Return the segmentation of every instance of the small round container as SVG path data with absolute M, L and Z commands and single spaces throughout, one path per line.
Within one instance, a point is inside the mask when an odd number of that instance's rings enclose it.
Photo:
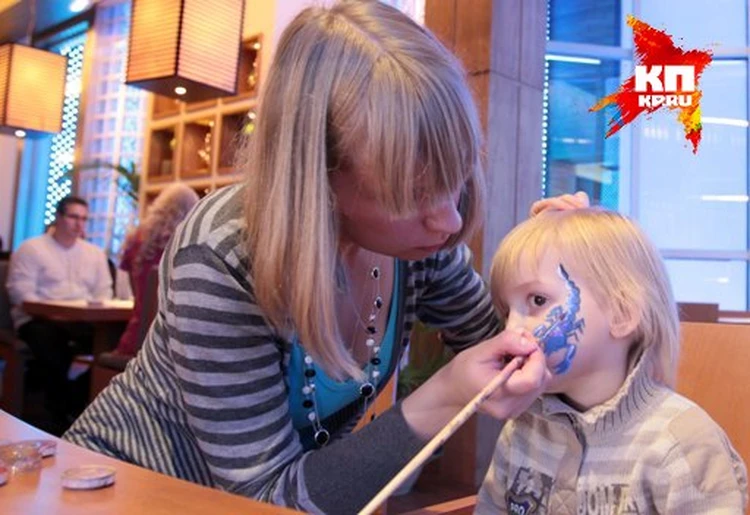
M 116 470 L 111 467 L 90 465 L 71 468 L 66 470 L 62 476 L 62 486 L 67 489 L 80 490 L 89 490 L 102 488 L 113 485 L 115 481 Z
M 3 446 L 0 450 L 0 461 L 10 468 L 13 473 L 19 473 L 33 471 L 41 469 L 42 465 L 42 455 L 38 446 L 20 443 Z
M 10 470 L 4 463 L 0 462 L 0 486 L 1 486 L 7 483 L 10 476 Z
M 37 440 L 23 440 L 7 445 L 0 445 L 0 457 L 5 451 L 5 447 L 12 446 L 16 449 L 26 447 L 32 447 L 38 450 L 43 458 L 54 456 L 56 453 L 57 447 L 57 443 L 55 440 L 47 439 L 41 439 Z

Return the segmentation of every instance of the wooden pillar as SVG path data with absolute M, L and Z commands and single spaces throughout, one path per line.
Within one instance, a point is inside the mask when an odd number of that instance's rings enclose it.
M 488 202 L 484 226 L 471 243 L 476 267 L 487 278 L 492 257 L 501 239 L 515 225 L 526 218 L 531 203 L 541 197 L 542 157 L 542 117 L 547 0 L 426 0 L 425 23 L 462 61 L 468 73 L 485 131 Z M 490 461 L 500 427 L 499 422 L 481 415 L 471 418 L 445 446 L 443 457 L 434 464 L 431 471 L 447 482 L 474 488 L 479 486 Z

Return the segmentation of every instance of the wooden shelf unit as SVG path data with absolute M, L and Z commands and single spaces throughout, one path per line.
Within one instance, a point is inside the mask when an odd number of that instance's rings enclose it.
M 194 188 L 201 197 L 216 189 L 240 181 L 243 175 L 235 167 L 236 150 L 243 136 L 252 133 L 256 113 L 257 95 L 259 87 L 260 51 L 262 44 L 262 35 L 256 35 L 244 40 L 241 53 L 236 95 L 201 102 L 187 103 L 152 93 L 149 108 L 150 118 L 148 123 L 143 163 L 147 163 L 141 180 L 140 203 L 140 216 L 144 214 L 147 207 L 166 186 L 174 182 L 183 182 Z

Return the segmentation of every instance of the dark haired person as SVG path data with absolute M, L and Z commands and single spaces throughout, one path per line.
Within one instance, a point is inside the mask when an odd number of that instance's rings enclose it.
M 57 207 L 55 221 L 51 230 L 40 236 L 27 240 L 12 254 L 7 282 L 7 286 L 12 305 L 11 313 L 17 333 L 29 346 L 39 365 L 45 391 L 45 406 L 52 416 L 52 427 L 45 428 L 56 433 L 64 430 L 72 413 L 81 408 L 68 380 L 68 371 L 75 353 L 91 350 L 92 330 L 88 323 L 64 323 L 32 317 L 22 310 L 23 301 L 42 300 L 104 300 L 112 297 L 112 282 L 106 256 L 102 250 L 82 239 L 88 216 L 88 204 L 80 197 L 68 196 L 60 201 Z

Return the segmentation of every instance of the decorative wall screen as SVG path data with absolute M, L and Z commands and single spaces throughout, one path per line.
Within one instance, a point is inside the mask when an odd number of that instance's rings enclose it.
M 128 38 L 130 6 L 130 0 L 109 0 L 98 3 L 95 25 L 96 44 L 91 71 L 85 117 L 85 126 L 80 163 L 84 164 L 97 162 L 123 165 L 129 169 L 133 162 L 139 171 L 146 113 L 146 93 L 141 90 L 124 85 Z M 137 206 L 126 193 L 127 181 L 110 167 L 103 167 L 81 170 L 79 180 L 79 193 L 90 203 L 90 219 L 87 230 L 87 239 L 102 248 L 116 261 L 128 227 L 137 222 Z
M 56 206 L 61 199 L 71 193 L 71 179 L 67 176 L 73 161 L 78 125 L 78 115 L 81 91 L 81 84 L 85 35 L 81 35 L 68 40 L 50 49 L 68 58 L 66 75 L 65 98 L 64 96 L 62 127 L 61 131 L 52 137 L 49 159 L 49 169 L 45 200 L 44 223 L 45 227 L 54 221 Z

